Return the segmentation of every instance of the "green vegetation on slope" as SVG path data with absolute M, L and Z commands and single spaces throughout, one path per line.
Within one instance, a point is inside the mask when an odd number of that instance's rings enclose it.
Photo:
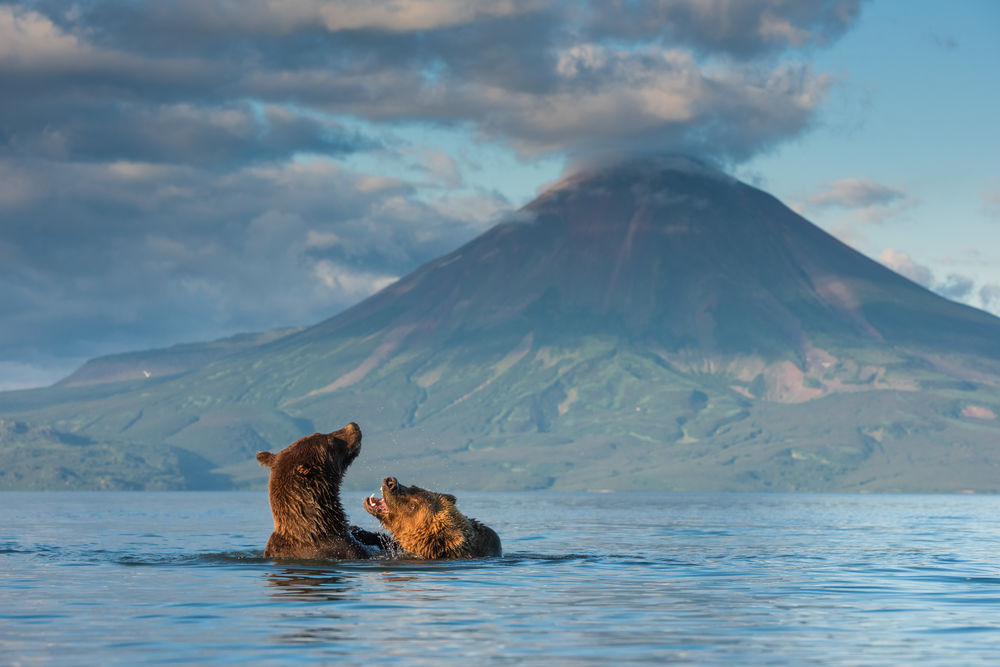
M 1000 392 L 994 387 L 956 379 L 921 363 L 859 352 L 848 362 L 799 378 L 799 393 L 836 385 L 838 392 L 798 402 L 767 400 L 786 379 L 749 359 L 707 362 L 697 368 L 599 336 L 583 336 L 567 347 L 532 335 L 481 344 L 411 350 L 370 371 L 355 383 L 320 392 L 365 363 L 379 349 L 379 339 L 346 343 L 335 356 L 324 343 L 276 349 L 265 359 L 248 356 L 159 383 L 121 383 L 120 392 L 93 397 L 83 390 L 63 390 L 55 404 L 21 398 L 21 420 L 46 427 L 11 426 L 0 443 L 7 466 L 0 482 L 5 488 L 212 488 L 262 486 L 267 478 L 252 458 L 259 449 L 276 449 L 313 430 L 331 430 L 355 419 L 365 434 L 362 456 L 346 478 L 347 487 L 373 488 L 384 474 L 405 475 L 431 487 L 468 488 L 886 491 L 997 491 L 995 449 L 1000 437 Z M 885 365 L 853 362 L 866 356 Z
M 642 161 L 574 178 L 541 195 L 517 222 L 503 224 L 335 317 L 301 331 L 96 360 L 102 383 L 0 394 L 0 419 L 17 423 L 0 442 L 5 488 L 182 488 L 263 486 L 266 476 L 252 458 L 258 449 L 278 449 L 314 430 L 329 431 L 356 420 L 364 431 L 363 453 L 346 477 L 346 486 L 372 488 L 386 473 L 445 488 L 923 491 L 996 491 L 1000 449 L 1000 319 L 933 294 L 840 243 L 764 193 L 702 167 Z M 172 375 L 142 372 L 156 360 Z

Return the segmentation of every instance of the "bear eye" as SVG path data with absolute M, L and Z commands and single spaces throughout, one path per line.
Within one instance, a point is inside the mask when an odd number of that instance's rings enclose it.
M 415 501 L 411 501 L 409 505 L 409 509 L 414 512 L 417 508 L 417 504 Z

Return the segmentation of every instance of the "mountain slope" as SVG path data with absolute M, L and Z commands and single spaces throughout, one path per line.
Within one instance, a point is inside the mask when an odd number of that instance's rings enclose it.
M 170 378 L 0 394 L 0 413 L 114 450 L 133 446 L 175 448 L 199 456 L 214 477 L 180 484 L 261 484 L 252 456 L 257 449 L 280 447 L 312 429 L 330 429 L 356 419 L 365 431 L 364 453 L 346 483 L 363 487 L 390 473 L 449 488 L 629 488 L 827 490 L 995 490 L 1000 404 L 1000 321 L 989 314 L 945 300 L 846 247 L 764 193 L 690 160 L 646 160 L 582 174 L 554 187 L 526 207 L 516 220 L 500 225 L 332 319 Z
M 346 313 L 312 329 L 308 334 L 320 337 L 371 318 L 388 317 L 385 325 L 412 326 L 420 333 L 471 332 L 509 324 L 520 317 L 562 331 L 603 329 L 635 339 L 646 338 L 672 348 L 690 347 L 704 351 L 749 351 L 802 346 L 802 336 L 860 337 L 897 343 L 922 343 L 934 346 L 968 344 L 981 353 L 1000 356 L 996 317 L 943 299 L 843 245 L 766 194 L 688 161 L 641 161 L 569 179 L 524 208 L 522 221 L 500 225 L 451 254 L 429 264 Z
M 155 377 L 164 377 L 197 369 L 230 355 L 275 340 L 298 330 L 293 328 L 268 331 L 263 333 L 241 334 L 205 343 L 190 343 L 174 345 L 168 348 L 126 353 L 99 357 L 86 362 L 81 368 L 57 383 L 57 387 L 74 387 Z

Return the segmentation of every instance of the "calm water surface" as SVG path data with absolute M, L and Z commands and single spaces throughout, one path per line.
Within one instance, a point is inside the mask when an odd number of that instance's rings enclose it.
M 182 662 L 472 664 L 615 664 L 647 662 L 693 664 L 996 664 L 1000 657 L 1000 497 L 847 495 L 462 493 L 458 507 L 496 528 L 504 543 L 503 558 L 464 562 L 276 562 L 261 557 L 271 524 L 265 493 L 11 493 L 0 493 L 0 662 L 7 664 L 85 664 Z M 360 508 L 363 494 L 344 493 L 353 520 L 370 529 L 375 525 Z

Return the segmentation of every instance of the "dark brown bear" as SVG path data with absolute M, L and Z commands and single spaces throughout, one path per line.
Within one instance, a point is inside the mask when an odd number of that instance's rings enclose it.
M 388 538 L 349 526 L 339 496 L 340 486 L 344 473 L 360 452 L 362 435 L 359 426 L 352 422 L 341 429 L 327 434 L 315 433 L 298 440 L 276 454 L 264 451 L 257 454 L 257 460 L 270 468 L 269 499 L 274 521 L 274 531 L 269 538 L 264 555 L 271 558 L 320 559 L 359 559 L 373 556 L 364 544 L 383 547 Z
M 401 484 L 392 476 L 384 479 L 381 489 L 384 498 L 377 498 L 374 494 L 364 501 L 365 509 L 374 516 L 408 554 L 427 559 L 443 559 L 497 557 L 501 555 L 501 544 L 498 535 L 490 528 L 476 520 L 466 517 L 455 508 L 456 499 L 454 495 L 430 491 L 414 486 L 407 487 Z

